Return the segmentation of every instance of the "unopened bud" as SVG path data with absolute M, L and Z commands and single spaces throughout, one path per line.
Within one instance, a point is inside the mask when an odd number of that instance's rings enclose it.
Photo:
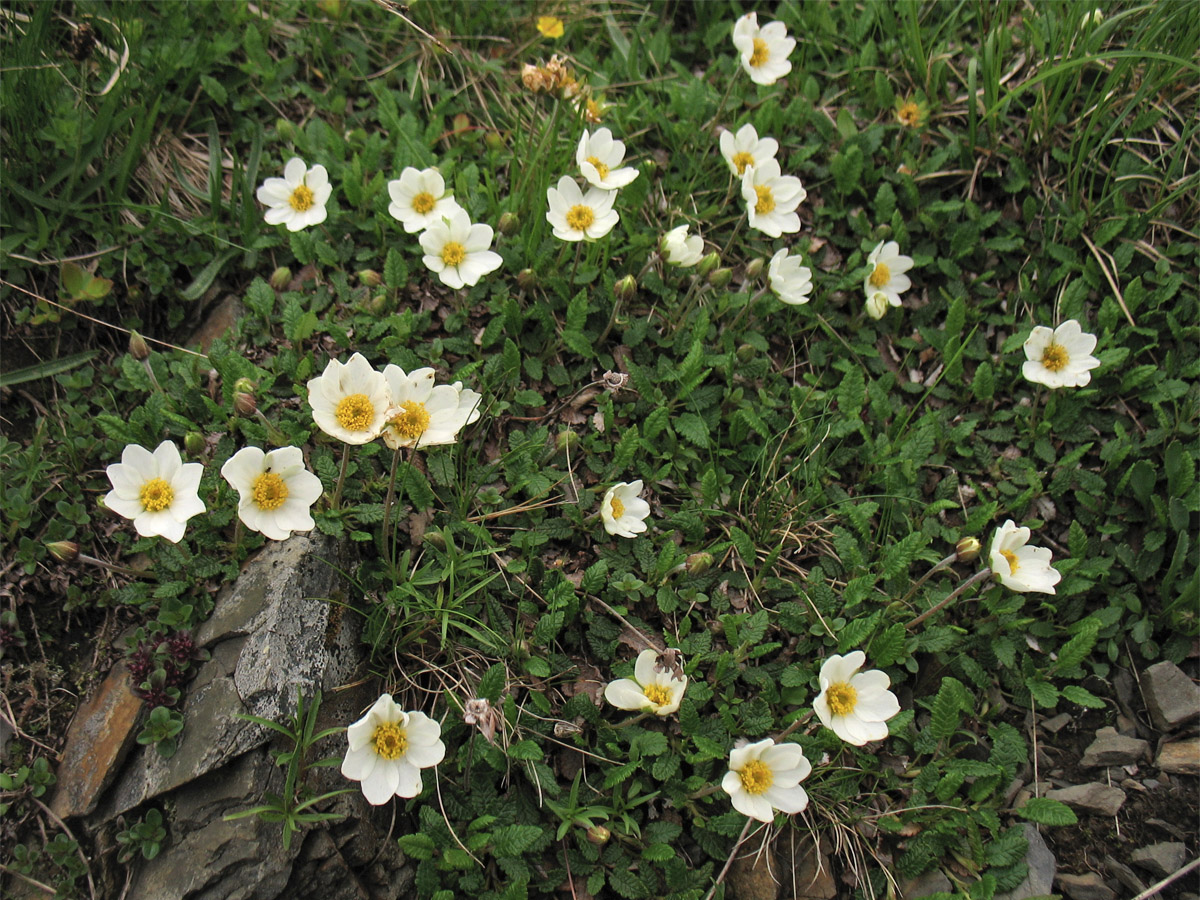
M 382 278 L 377 271 L 369 269 L 365 269 L 358 272 L 358 278 L 360 283 L 368 287 L 378 287 L 382 282 Z
M 883 318 L 887 311 L 889 304 L 887 295 L 880 291 L 876 291 L 868 296 L 866 302 L 866 312 L 872 318 L 877 320 Z
M 627 302 L 633 299 L 637 295 L 638 285 L 636 279 L 632 274 L 628 274 L 615 282 L 613 290 L 614 296 L 619 300 L 623 302 Z
M 708 276 L 707 281 L 712 287 L 720 289 L 726 287 L 730 282 L 732 278 L 732 270 L 728 268 L 719 268 L 714 271 Z
M 439 550 L 445 550 L 447 546 L 445 536 L 439 531 L 427 531 L 424 536 L 424 541 Z
M 75 541 L 62 541 L 46 542 L 45 546 L 51 555 L 57 560 L 61 562 L 70 562 L 76 559 L 79 554 L 79 546 Z
M 234 391 L 253 394 L 257 391 L 258 387 L 257 383 L 248 377 L 239 377 L 234 384 Z
M 292 273 L 290 269 L 284 265 L 275 269 L 271 275 L 269 281 L 270 286 L 277 292 L 285 290 L 292 280 Z
M 697 552 L 689 555 L 686 560 L 686 569 L 689 574 L 694 575 L 700 575 L 707 571 L 712 565 L 714 561 L 713 555 L 708 552 Z
M 373 315 L 381 315 L 388 312 L 389 300 L 388 296 L 384 293 L 379 293 L 365 301 L 364 306 L 367 312 Z
M 485 144 L 490 150 L 497 151 L 504 149 L 506 145 L 505 137 L 499 132 L 488 131 L 484 137 Z
M 588 841 L 595 845 L 600 846 L 606 845 L 611 836 L 610 830 L 603 826 L 595 825 L 587 829 L 586 835 Z
M 251 394 L 239 391 L 234 393 L 233 398 L 233 403 L 235 411 L 240 415 L 245 416 L 249 416 L 254 414 L 257 408 L 255 397 Z
M 739 362 L 744 364 L 751 362 L 755 357 L 758 350 L 750 344 L 744 343 L 739 345 L 736 351 L 736 356 Z
M 538 278 L 532 269 L 526 268 L 517 273 L 516 279 L 519 286 L 524 290 L 530 290 L 538 285 Z
M 574 431 L 569 429 L 559 432 L 555 437 L 555 442 L 556 450 L 561 453 L 576 449 L 579 445 L 580 441 L 579 435 Z
M 144 338 L 136 330 L 131 330 L 129 340 L 129 352 L 136 360 L 141 361 L 146 360 L 150 353 L 150 349 Z
M 963 562 L 968 562 L 972 561 L 978 557 L 982 549 L 981 541 L 974 537 L 966 537 L 959 540 L 956 545 L 956 552 L 957 560 Z
M 520 222 L 519 217 L 514 213 L 510 212 L 506 212 L 501 215 L 497 225 L 497 230 L 501 234 L 507 236 L 513 234 L 519 228 Z
M 184 438 L 184 444 L 185 450 L 189 456 L 195 457 L 200 455 L 205 451 L 207 442 L 204 435 L 199 432 L 193 431 L 187 433 Z
M 462 133 L 469 132 L 472 127 L 470 117 L 464 113 L 460 113 L 455 116 L 453 120 L 453 131 L 457 133 Z
M 294 141 L 296 133 L 295 126 L 288 119 L 278 118 L 276 124 L 276 132 L 280 140 L 288 142 Z
M 720 263 L 720 259 L 719 255 L 716 251 L 712 251 L 701 259 L 697 266 L 697 271 L 700 277 L 706 277 L 718 267 Z
M 764 266 L 764 260 L 760 257 L 752 260 L 747 264 L 745 272 L 748 279 L 753 280 L 759 276 Z

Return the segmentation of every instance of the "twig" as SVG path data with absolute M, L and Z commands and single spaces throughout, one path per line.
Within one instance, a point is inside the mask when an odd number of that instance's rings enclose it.
M 731 867 L 742 844 L 745 839 L 754 820 L 747 817 L 746 823 L 721 871 L 715 880 L 712 887 L 704 900 L 712 900 L 719 886 L 723 881 Z
M 1158 893 L 1167 886 L 1200 867 L 1200 857 L 1197 858 L 1172 874 L 1164 878 L 1137 895 L 1133 900 L 1144 900 Z
M 0 863 L 0 871 L 12 876 L 52 896 L 56 895 L 56 889 L 10 868 L 2 863 Z

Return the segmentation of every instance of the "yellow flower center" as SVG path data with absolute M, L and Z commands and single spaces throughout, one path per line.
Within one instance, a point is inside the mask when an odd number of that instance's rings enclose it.
M 368 429 L 374 417 L 374 409 L 367 395 L 359 393 L 346 396 L 338 404 L 335 410 L 335 417 L 339 425 L 347 431 L 364 431 Z
M 753 51 L 749 60 L 749 65 L 753 67 L 759 67 L 768 61 L 770 54 L 768 46 L 765 40 L 757 37 L 753 39 Z
M 400 726 L 394 723 L 381 723 L 376 728 L 372 736 L 371 741 L 377 754 L 388 761 L 399 759 L 406 752 L 408 744 L 406 733 Z
M 738 774 L 743 787 L 747 793 L 754 795 L 760 795 L 772 786 L 774 780 L 773 773 L 769 766 L 760 760 L 750 760 Z
M 595 99 L 589 98 L 586 103 L 586 118 L 589 123 L 598 123 L 602 121 L 602 109 L 600 105 Z
M 1042 363 L 1045 368 L 1052 372 L 1056 372 L 1066 367 L 1069 361 L 1069 355 L 1065 347 L 1051 342 L 1043 351 L 1042 359 Z
M 595 215 L 591 207 L 584 205 L 574 205 L 568 212 L 566 216 L 567 224 L 573 229 L 579 231 L 586 231 L 587 228 L 591 227 L 595 220 Z
M 1005 559 L 1009 566 L 1010 570 L 1010 575 L 1017 573 L 1019 566 L 1019 561 L 1016 554 L 1007 550 L 1001 550 L 1000 552 L 1001 556 Z
M 609 167 L 594 156 L 589 156 L 586 161 L 594 166 L 601 180 L 606 179 L 609 173 Z
M 304 184 L 300 184 L 293 191 L 289 199 L 290 206 L 297 212 L 307 212 L 314 204 L 314 195 L 312 190 Z
M 831 684 L 826 693 L 827 702 L 832 713 L 838 716 L 843 716 L 851 714 L 857 705 L 857 691 L 850 684 L 843 682 Z
M 289 490 L 283 478 L 277 474 L 268 472 L 257 477 L 253 483 L 252 494 L 255 503 L 263 510 L 272 511 L 280 507 L 289 495 Z
M 415 212 L 423 215 L 429 213 L 434 207 L 436 203 L 436 199 L 428 192 L 423 191 L 414 196 L 412 200 L 412 207 Z
M 913 101 L 908 101 L 901 106 L 897 112 L 897 118 L 901 124 L 911 128 L 917 127 L 920 123 L 920 109 L 917 103 Z
M 451 241 L 445 244 L 441 252 L 441 257 L 446 266 L 458 266 L 466 259 L 466 251 L 464 246 L 460 243 Z
M 643 692 L 648 700 L 656 706 L 662 706 L 668 704 L 672 698 L 671 690 L 667 687 L 662 685 L 652 684 L 643 687 Z
M 882 287 L 888 283 L 891 277 L 889 267 L 885 264 L 880 262 L 876 264 L 874 269 L 869 277 L 869 282 L 872 286 L 877 288 Z
M 142 487 L 140 493 L 140 501 L 147 512 L 158 512 L 168 508 L 173 503 L 174 495 L 172 487 L 163 478 L 155 478 L 146 482 Z
M 746 168 L 755 164 L 754 156 L 750 153 L 745 151 L 741 151 L 734 154 L 732 158 L 732 162 L 739 176 L 743 175 Z
M 611 511 L 614 519 L 619 519 L 625 514 L 625 508 L 623 503 L 615 495 L 610 498 Z
M 754 189 L 757 195 L 757 201 L 755 207 L 756 214 L 765 215 L 773 211 L 776 205 L 770 188 L 762 185 L 755 185 Z
M 413 439 L 420 437 L 429 426 L 431 416 L 423 403 L 411 400 L 401 404 L 401 411 L 390 419 L 388 424 L 396 432 L 403 437 Z

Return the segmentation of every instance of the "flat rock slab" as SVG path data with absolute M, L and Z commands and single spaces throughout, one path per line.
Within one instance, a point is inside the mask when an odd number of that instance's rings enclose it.
M 1094 815 L 1115 816 L 1125 801 L 1126 795 L 1123 790 L 1099 783 L 1088 783 L 1050 791 L 1045 795 L 1050 799 L 1059 800 L 1078 812 Z
M 1056 878 L 1056 883 L 1061 891 L 1073 900 L 1115 900 L 1117 893 L 1107 886 L 1101 876 L 1092 872 L 1081 875 L 1059 874 Z
M 1187 848 L 1183 842 L 1163 842 L 1138 849 L 1132 853 L 1130 859 L 1131 863 L 1140 867 L 1160 878 L 1164 878 L 1178 871 L 1184 864 L 1187 858 Z
M 1080 762 L 1082 767 L 1098 767 L 1131 765 L 1150 755 L 1150 747 L 1147 741 L 1121 735 L 1113 727 L 1106 727 L 1096 731 L 1096 738 L 1086 750 Z
M 1174 663 L 1165 660 L 1148 668 L 1142 675 L 1142 685 L 1148 708 L 1157 727 L 1162 730 L 1170 730 L 1183 723 L 1200 715 L 1200 686 L 1195 683 Z
M 996 894 L 993 900 L 1025 900 L 1032 897 L 1044 897 L 1052 893 L 1053 884 L 1057 869 L 1057 861 L 1036 826 L 1026 822 L 1023 826 L 1024 833 L 1029 845 L 1025 859 L 1028 869 L 1027 877 L 1013 890 L 1002 894 Z
M 1179 774 L 1193 776 L 1200 776 L 1200 738 L 1192 738 L 1166 744 L 1161 747 L 1156 763 L 1159 769 L 1170 774 Z

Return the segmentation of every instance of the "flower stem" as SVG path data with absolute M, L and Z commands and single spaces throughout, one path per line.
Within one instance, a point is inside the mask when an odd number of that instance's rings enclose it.
M 968 588 L 992 575 L 991 567 L 986 567 L 964 582 L 950 594 L 936 605 L 915 618 L 905 625 L 906 630 L 910 630 L 947 606 L 955 599 L 963 594 Z
M 334 495 L 331 502 L 331 508 L 335 510 L 340 509 L 344 483 L 348 469 L 349 453 L 349 444 L 343 444 L 343 453 L 338 480 L 336 484 Z
M 941 560 L 932 567 L 920 578 L 916 581 L 908 592 L 898 603 L 903 605 L 912 598 L 919 588 L 928 581 L 929 578 L 938 571 L 944 569 L 954 562 L 958 557 L 957 552 Z
M 382 540 L 384 551 L 390 561 L 391 555 L 390 544 L 389 540 L 391 527 L 391 517 L 390 512 L 394 500 L 396 477 L 402 448 L 396 446 L 391 467 L 388 488 L 383 509 L 383 527 Z
M 138 578 L 142 578 L 157 581 L 157 576 L 151 572 L 141 571 L 128 567 L 112 563 L 81 553 L 76 558 L 78 561 L 98 566 L 113 572 L 127 575 Z
M 573 290 L 577 270 L 582 252 L 584 242 L 582 240 L 577 243 L 577 247 L 571 272 L 571 276 L 568 283 Z

